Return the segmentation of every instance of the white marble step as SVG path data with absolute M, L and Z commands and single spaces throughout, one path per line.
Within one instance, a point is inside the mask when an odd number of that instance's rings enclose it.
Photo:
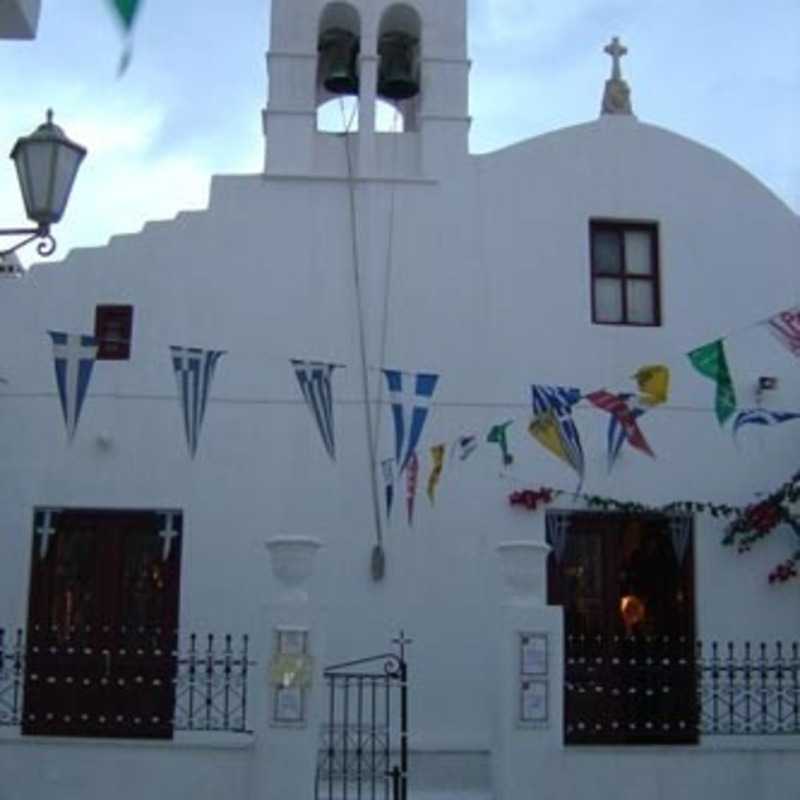
M 455 790 L 412 791 L 409 794 L 409 800 L 493 800 L 492 794 L 483 791 Z
M 492 800 L 490 760 L 488 751 L 412 751 L 410 761 L 410 775 L 409 800 Z

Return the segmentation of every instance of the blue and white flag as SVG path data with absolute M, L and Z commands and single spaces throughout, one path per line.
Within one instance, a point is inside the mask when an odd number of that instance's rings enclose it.
M 292 359 L 292 364 L 305 401 L 313 415 L 322 438 L 326 450 L 331 459 L 335 461 L 335 447 L 331 375 L 337 364 Z
M 219 351 L 171 346 L 172 359 L 177 381 L 180 402 L 183 413 L 186 438 L 191 458 L 195 458 L 198 442 L 216 364 L 225 351 Z
M 458 438 L 451 447 L 450 456 L 451 461 L 456 453 L 461 461 L 465 461 L 478 447 L 479 443 L 476 435 L 466 435 Z
M 383 369 L 387 381 L 394 423 L 396 448 L 395 457 L 399 467 L 398 474 L 402 473 L 416 449 L 428 414 L 430 404 L 439 376 L 427 373 L 407 374 L 400 371 Z
M 56 381 L 69 441 L 73 439 L 87 391 L 96 357 L 98 346 L 97 340 L 94 336 L 48 331 L 52 340 Z
M 753 424 L 763 426 L 770 426 L 793 420 L 800 419 L 800 413 L 788 412 L 775 412 L 757 408 L 739 412 L 734 420 L 732 432 L 735 437 L 743 426 Z
M 533 419 L 531 433 L 548 449 L 571 466 L 579 474 L 578 492 L 582 485 L 585 468 L 584 456 L 579 433 L 572 417 L 572 407 L 581 400 L 581 392 L 579 388 L 533 384 L 532 389 L 532 401 Z

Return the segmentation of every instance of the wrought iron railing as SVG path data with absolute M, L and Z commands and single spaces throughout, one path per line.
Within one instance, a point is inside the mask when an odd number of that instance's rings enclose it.
M 110 735 L 122 735 L 113 716 L 104 709 L 104 703 L 114 704 L 113 686 L 128 683 L 127 703 L 147 698 L 149 681 L 141 675 L 151 663 L 165 664 L 173 715 L 164 725 L 168 731 L 214 731 L 238 733 L 251 733 L 247 719 L 249 674 L 254 663 L 248 655 L 249 639 L 247 635 L 241 637 L 189 634 L 182 645 L 162 651 L 158 642 L 148 649 L 147 641 L 156 641 L 140 631 L 132 631 L 136 643 L 119 649 L 120 654 L 126 652 L 136 660 L 119 679 L 92 668 L 88 659 L 65 668 L 64 659 L 91 651 L 84 636 L 76 646 L 76 636 L 51 638 L 44 644 L 35 639 L 26 643 L 22 629 L 10 632 L 0 628 L 0 726 L 27 726 L 31 721 L 25 718 L 25 691 L 37 691 L 37 683 L 47 685 L 61 694 L 72 693 L 77 682 L 106 686 L 102 695 L 85 693 L 93 708 L 71 708 L 73 728 L 80 735 L 80 724 L 77 718 L 100 714 Z M 65 722 L 52 713 L 38 713 L 37 723 L 45 733 L 51 717 L 55 728 L 62 729 Z M 115 656 L 114 648 L 95 646 L 96 658 Z M 164 673 L 163 668 L 152 682 L 155 687 Z M 86 675 L 78 682 L 76 675 Z
M 700 735 L 800 735 L 800 656 L 798 643 L 697 643 L 682 637 L 604 637 L 570 636 L 565 641 L 565 743 L 570 744 L 694 744 Z
M 332 666 L 324 670 L 324 677 L 328 691 L 327 721 L 322 725 L 315 786 L 315 800 L 406 800 L 408 777 L 408 664 L 401 656 L 389 653 Z
M 746 642 L 740 644 L 711 642 L 710 646 L 697 645 L 697 662 L 699 674 L 700 732 L 704 734 L 747 735 L 763 735 L 800 734 L 800 648 L 797 641 L 786 645 L 780 642 L 754 644 Z

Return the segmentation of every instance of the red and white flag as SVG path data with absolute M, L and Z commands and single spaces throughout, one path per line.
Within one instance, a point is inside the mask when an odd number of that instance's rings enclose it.
M 775 315 L 764 322 L 769 328 L 770 332 L 795 356 L 800 357 L 800 305 L 781 312 Z
M 627 397 L 613 394 L 605 390 L 600 390 L 585 395 L 586 399 L 596 406 L 612 415 L 624 432 L 626 438 L 630 445 L 652 457 L 656 457 L 636 421 L 637 413 L 628 404 Z M 611 437 L 609 437 L 609 448 L 611 456 Z

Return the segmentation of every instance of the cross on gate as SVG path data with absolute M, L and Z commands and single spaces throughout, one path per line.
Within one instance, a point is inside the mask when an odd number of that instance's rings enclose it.
M 616 36 L 612 38 L 612 42 L 604 48 L 604 52 L 608 54 L 612 57 L 612 79 L 621 80 L 621 65 L 620 67 L 621 58 L 628 53 L 627 48 L 620 43 L 619 38 Z
M 46 558 L 49 545 L 49 540 L 51 536 L 55 535 L 56 530 L 53 526 L 53 513 L 50 509 L 42 512 L 43 519 L 42 524 L 36 527 L 35 531 L 40 537 L 39 554 L 40 560 Z
M 413 639 L 407 638 L 405 635 L 404 629 L 400 629 L 399 636 L 392 640 L 393 644 L 398 645 L 400 649 L 400 659 L 405 662 L 405 646 L 413 643 Z

